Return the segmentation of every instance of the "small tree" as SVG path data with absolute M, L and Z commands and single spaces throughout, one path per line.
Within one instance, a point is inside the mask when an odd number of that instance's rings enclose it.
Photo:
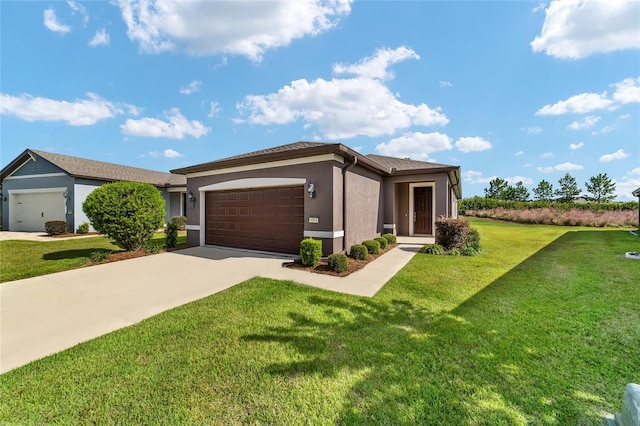
M 155 231 L 163 225 L 165 212 L 165 202 L 158 189 L 150 184 L 134 182 L 116 182 L 102 185 L 89 194 L 83 204 L 83 210 L 96 230 L 112 239 L 117 245 L 129 251 L 137 251 L 152 237 Z
M 535 198 L 542 201 L 551 201 L 554 193 L 552 184 L 544 179 L 539 182 L 538 186 L 533 190 Z
M 608 177 L 606 173 L 604 174 L 598 174 L 597 176 L 593 176 L 585 183 L 586 191 L 593 195 L 593 196 L 589 198 L 597 203 L 606 202 L 613 200 L 615 196 L 613 194 L 615 190 L 616 186 L 612 179 Z
M 513 199 L 517 201 L 528 201 L 530 194 L 526 187 L 524 185 L 522 181 L 518 181 L 520 182 L 517 182 L 513 190 L 514 194 L 514 198 Z
M 555 190 L 555 195 L 558 196 L 560 201 L 571 203 L 579 196 L 582 190 L 577 187 L 576 179 L 568 173 L 563 177 L 559 180 L 559 189 Z
M 507 192 L 509 186 L 507 181 L 503 179 L 496 177 L 489 182 L 489 187 L 484 189 L 485 194 L 485 198 L 503 200 L 508 196 Z

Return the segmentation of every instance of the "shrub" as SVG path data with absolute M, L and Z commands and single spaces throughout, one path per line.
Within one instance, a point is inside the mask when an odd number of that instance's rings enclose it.
M 350 257 L 360 260 L 364 260 L 366 259 L 368 255 L 368 251 L 367 247 L 361 244 L 356 244 L 350 247 Z
M 421 253 L 440 255 L 444 253 L 445 251 L 443 247 L 441 245 L 437 244 L 426 244 L 418 251 Z
M 386 238 L 382 237 L 378 237 L 373 240 L 377 241 L 380 245 L 380 249 L 386 249 L 388 245 L 388 241 Z
M 466 247 L 469 247 L 477 251 L 480 250 L 480 235 L 477 229 L 472 227 L 469 231 L 466 244 Z
M 437 231 L 436 234 L 436 243 L 442 245 L 446 251 L 454 248 L 459 249 L 466 245 L 470 227 L 469 223 L 465 221 L 451 218 L 442 217 L 435 222 Z
M 91 253 L 89 257 L 90 261 L 94 263 L 100 263 L 106 260 L 110 254 L 111 252 L 107 250 L 99 250 Z
M 397 241 L 396 235 L 395 235 L 391 233 L 387 233 L 382 235 L 382 237 L 386 239 L 388 242 L 388 244 L 395 244 Z
M 477 250 L 469 245 L 463 247 L 460 253 L 463 256 L 474 256 L 478 254 L 479 253 L 478 250 Z
M 80 224 L 78 228 L 78 233 L 81 234 L 87 234 L 89 231 L 89 224 L 88 222 L 84 222 Z
M 319 262 L 322 256 L 322 242 L 319 240 L 315 240 L 312 238 L 308 238 L 301 241 L 300 246 L 300 254 L 303 266 L 311 266 L 315 268 Z
M 457 248 L 453 248 L 449 250 L 448 253 L 451 256 L 459 256 L 461 255 L 461 251 Z
M 69 232 L 68 225 L 66 221 L 49 221 L 45 223 L 45 230 L 48 235 L 59 235 L 64 234 Z
M 135 251 L 141 249 L 146 241 L 152 237 L 155 231 L 163 225 L 165 212 L 165 203 L 158 189 L 148 183 L 130 182 L 115 182 L 102 185 L 89 194 L 83 204 L 83 210 L 97 231 L 108 236 L 120 247 L 129 251 Z
M 337 254 L 332 254 L 328 256 L 327 260 L 328 266 L 330 270 L 340 273 L 346 271 L 348 267 L 348 260 L 346 255 L 341 253 L 335 253 Z
M 168 223 L 165 230 L 165 234 L 166 246 L 170 248 L 176 247 L 177 243 L 178 231 L 178 223 L 172 221 L 172 222 Z
M 380 250 L 380 244 L 378 241 L 372 240 L 367 240 L 362 242 L 362 246 L 363 244 L 367 249 L 368 253 L 373 254 L 379 254 Z
M 147 240 L 143 245 L 143 250 L 147 253 L 158 253 L 164 250 L 165 247 L 163 243 L 157 241 L 151 240 Z
M 171 218 L 171 223 L 175 223 L 177 225 L 177 229 L 182 231 L 185 230 L 187 219 L 185 216 L 175 216 Z

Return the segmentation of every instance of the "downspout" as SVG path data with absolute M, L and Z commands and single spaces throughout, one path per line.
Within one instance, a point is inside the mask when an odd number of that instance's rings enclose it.
M 342 168 L 343 188 L 343 206 L 342 210 L 343 230 L 344 233 L 343 238 L 343 252 L 347 253 L 347 245 L 346 247 L 347 241 L 346 239 L 347 235 L 347 195 L 346 174 L 349 168 L 351 168 L 357 164 L 358 158 L 354 156 L 352 163 L 347 165 Z

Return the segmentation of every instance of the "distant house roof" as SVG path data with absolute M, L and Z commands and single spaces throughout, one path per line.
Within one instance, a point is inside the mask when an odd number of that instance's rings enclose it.
M 149 183 L 157 187 L 186 186 L 186 177 L 182 175 L 139 168 L 92 160 L 35 150 L 27 149 L 9 164 L 1 170 L 0 176 L 3 180 L 10 175 L 31 158 L 36 161 L 41 158 L 57 166 L 70 176 L 105 181 L 132 181 Z
M 455 189 L 459 197 L 461 196 L 460 181 L 460 167 L 456 166 L 405 159 L 375 155 L 363 155 L 352 149 L 340 143 L 330 143 L 301 141 L 293 143 L 256 151 L 199 164 L 179 169 L 172 170 L 172 173 L 187 174 L 269 162 L 325 154 L 337 154 L 353 160 L 357 159 L 359 165 L 370 169 L 382 175 L 414 174 L 419 173 L 446 172 L 453 175 L 453 184 L 457 185 Z
M 636 190 L 632 192 L 633 195 L 637 197 L 640 197 L 640 188 L 637 188 Z

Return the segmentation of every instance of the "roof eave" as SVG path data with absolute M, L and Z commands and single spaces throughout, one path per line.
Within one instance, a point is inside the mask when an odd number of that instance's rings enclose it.
M 9 176 L 26 162 L 30 159 L 35 160 L 34 155 L 38 155 L 34 153 L 29 149 L 26 149 L 11 162 L 0 171 L 0 179 L 3 180 Z

